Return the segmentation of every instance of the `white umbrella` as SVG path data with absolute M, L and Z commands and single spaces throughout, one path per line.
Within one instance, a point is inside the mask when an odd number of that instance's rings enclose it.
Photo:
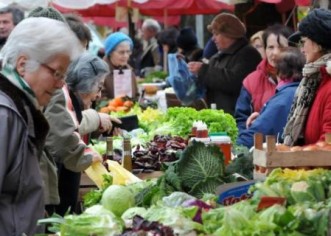
M 49 4 L 50 0 L 1 0 L 0 7 L 6 7 L 6 6 L 14 4 L 20 7 L 25 10 L 30 10 L 40 6 L 43 7 L 47 7 Z

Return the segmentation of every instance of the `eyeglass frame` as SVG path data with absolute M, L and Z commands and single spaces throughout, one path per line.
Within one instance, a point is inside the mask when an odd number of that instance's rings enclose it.
M 40 63 L 41 66 L 49 70 L 54 78 L 55 78 L 56 81 L 60 81 L 65 79 L 67 75 L 66 73 L 62 73 L 59 71 L 55 69 L 44 63 Z

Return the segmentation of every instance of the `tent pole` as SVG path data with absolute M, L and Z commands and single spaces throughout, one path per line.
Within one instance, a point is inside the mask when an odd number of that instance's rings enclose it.
M 204 46 L 204 38 L 203 21 L 203 15 L 196 15 L 195 18 L 196 33 L 198 41 L 199 46 L 203 48 Z
M 134 39 L 135 35 L 134 22 L 133 24 L 132 15 L 132 11 L 133 11 L 131 7 L 131 0 L 129 0 L 127 1 L 128 17 L 128 25 L 129 37 L 132 39 Z
M 169 49 L 163 51 L 163 71 L 167 73 L 168 71 L 168 50 Z M 164 9 L 163 14 L 164 12 L 164 28 L 167 28 L 168 26 L 168 13 L 167 9 Z

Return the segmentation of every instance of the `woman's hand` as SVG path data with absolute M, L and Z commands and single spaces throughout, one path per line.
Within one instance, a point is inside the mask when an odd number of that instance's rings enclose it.
M 100 122 L 100 126 L 99 131 L 102 132 L 107 132 L 111 131 L 113 126 L 112 122 L 114 122 L 119 124 L 123 123 L 118 118 L 112 117 L 110 115 L 103 113 L 97 113 L 99 114 Z
M 259 113 L 257 112 L 253 112 L 249 117 L 246 122 L 246 128 L 249 128 L 259 115 Z
M 190 72 L 197 75 L 203 63 L 201 62 L 189 62 L 188 64 L 188 68 Z

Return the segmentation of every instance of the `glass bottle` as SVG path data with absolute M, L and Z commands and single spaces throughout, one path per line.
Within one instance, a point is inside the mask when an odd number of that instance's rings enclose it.
M 132 170 L 132 156 L 131 143 L 130 138 L 124 138 L 123 143 L 123 151 L 122 162 L 122 166 L 126 169 L 131 172 Z
M 106 159 L 113 160 L 113 138 L 111 137 L 107 137 L 106 140 Z

